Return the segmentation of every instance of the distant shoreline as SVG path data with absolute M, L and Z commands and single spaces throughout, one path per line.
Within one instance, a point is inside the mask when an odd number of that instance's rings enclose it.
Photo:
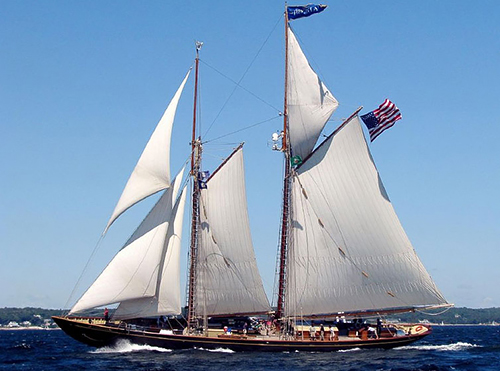
M 10 328 L 6 327 L 0 327 L 0 331 L 15 331 L 34 330 L 43 330 L 47 331 L 58 330 L 62 330 L 58 327 L 50 328 L 46 328 L 37 326 L 34 326 L 30 327 L 14 327 Z

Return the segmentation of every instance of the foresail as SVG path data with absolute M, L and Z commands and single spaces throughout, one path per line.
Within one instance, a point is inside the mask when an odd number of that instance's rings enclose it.
M 223 166 L 208 179 L 206 189 L 201 190 L 200 216 L 201 228 L 198 249 L 196 306 L 194 311 L 199 315 L 208 315 L 269 312 L 270 308 L 257 267 L 251 239 L 247 210 L 242 149 L 238 149 Z
M 182 172 L 164 193 L 134 233 L 96 280 L 73 307 L 70 313 L 79 312 L 88 309 L 119 302 L 147 297 L 152 299 L 156 294 L 163 260 L 167 249 L 175 235 L 168 235 L 169 227 L 175 215 L 173 207 L 175 198 L 182 180 Z
M 297 168 L 293 177 L 292 196 L 292 213 L 291 217 L 292 235 L 288 254 L 286 300 L 287 315 L 316 315 L 343 312 L 375 311 L 393 308 L 408 308 L 446 304 L 446 301 L 435 285 L 419 259 L 401 225 L 387 195 L 364 138 L 357 115 L 317 148 L 307 161 Z
M 310 66 L 292 30 L 288 26 L 288 77 L 287 102 L 289 134 L 292 156 L 298 156 L 302 159 L 306 158 L 312 151 L 326 123 L 338 105 L 337 101 Z
M 170 147 L 172 127 L 178 103 L 184 87 L 190 72 L 189 70 L 166 110 L 149 140 L 124 189 L 121 196 L 105 229 L 104 233 L 108 230 L 112 223 L 127 209 L 145 198 L 170 186 Z
M 163 315 L 181 315 L 180 271 L 180 255 L 182 232 L 182 225 L 186 199 L 186 188 L 184 188 L 173 210 L 173 220 L 169 224 L 166 243 L 167 247 L 160 263 L 162 273 L 159 277 L 156 293 L 153 297 L 140 298 L 121 302 L 114 314 L 114 319 L 124 319 L 142 317 L 151 317 Z

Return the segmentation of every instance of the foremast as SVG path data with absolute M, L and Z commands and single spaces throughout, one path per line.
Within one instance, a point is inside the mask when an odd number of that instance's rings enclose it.
M 202 42 L 196 42 L 195 77 L 194 95 L 193 116 L 192 138 L 191 145 L 192 146 L 191 161 L 192 193 L 192 209 L 191 232 L 191 241 L 189 255 L 190 266 L 189 271 L 188 296 L 188 313 L 187 320 L 189 330 L 194 329 L 198 326 L 195 310 L 196 294 L 196 274 L 199 233 L 198 229 L 200 216 L 199 211 L 200 189 L 198 179 L 201 163 L 201 152 L 202 154 L 201 138 L 196 138 L 197 109 L 199 65 L 199 52 L 203 44 Z
M 269 313 L 270 308 L 257 267 L 250 232 L 245 188 L 242 144 L 236 148 L 228 158 L 209 176 L 202 168 L 202 142 L 197 125 L 197 114 L 199 63 L 199 51 L 202 43 L 197 43 L 195 66 L 195 79 L 191 160 L 192 194 L 191 243 L 189 253 L 189 270 L 187 300 L 187 319 L 188 325 L 185 332 L 192 334 L 196 332 L 202 327 L 206 329 L 208 315 L 236 315 Z

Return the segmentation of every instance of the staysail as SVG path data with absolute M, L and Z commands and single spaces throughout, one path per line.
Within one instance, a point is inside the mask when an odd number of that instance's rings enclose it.
M 291 148 L 291 156 L 299 156 L 302 160 L 311 153 L 326 123 L 334 111 L 338 106 L 338 102 L 310 66 L 294 34 L 288 25 L 288 55 L 287 62 L 288 76 L 287 99 L 287 111 L 289 131 L 289 137 Z
M 157 288 L 154 296 L 130 300 L 121 302 L 113 316 L 116 319 L 124 319 L 142 317 L 153 317 L 163 315 L 181 315 L 180 269 L 180 256 L 182 232 L 182 225 L 186 199 L 186 188 L 184 188 L 173 210 L 173 220 L 169 223 L 166 243 L 168 244 L 164 253 L 161 258 L 160 265 Z
M 180 225 L 176 225 L 178 220 L 182 220 L 183 207 L 185 196 L 180 202 L 174 203 L 182 178 L 182 171 L 170 186 L 164 193 L 131 237 L 85 293 L 72 308 L 70 313 L 74 313 L 104 305 L 138 299 L 155 297 L 163 281 L 173 288 L 175 295 L 168 299 L 173 301 L 162 304 L 171 308 L 176 312 L 180 310 L 180 293 L 174 290 L 180 290 L 180 282 L 178 254 L 180 233 Z
M 206 189 L 201 189 L 200 206 L 200 216 L 201 228 L 199 240 L 197 271 L 197 299 L 195 311 L 198 315 L 257 313 L 269 312 L 270 308 L 257 267 L 251 239 L 247 209 L 244 175 L 243 154 L 240 146 L 208 180 Z
M 104 233 L 108 230 L 112 223 L 125 211 L 130 207 L 145 198 L 170 186 L 170 146 L 173 123 L 178 103 L 184 87 L 190 72 L 189 70 L 163 115 L 148 142 L 125 187 L 119 200 L 107 225 Z
M 288 276 L 286 292 L 286 314 L 290 316 L 330 314 L 345 312 L 374 311 L 446 304 L 445 300 L 420 261 L 400 223 L 384 188 L 363 135 L 357 115 L 344 125 L 320 145 L 305 162 L 294 171 L 292 190 L 291 238 L 288 256 Z

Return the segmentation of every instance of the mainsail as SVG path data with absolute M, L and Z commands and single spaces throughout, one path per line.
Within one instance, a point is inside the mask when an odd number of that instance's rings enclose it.
M 288 54 L 287 63 L 288 77 L 287 100 L 287 111 L 289 131 L 289 136 L 292 156 L 299 156 L 302 160 L 311 153 L 326 123 L 338 105 L 337 101 L 310 66 L 294 34 L 288 25 Z
M 258 313 L 269 312 L 270 308 L 257 267 L 251 239 L 247 209 L 244 174 L 243 156 L 241 146 L 213 174 L 206 183 L 207 189 L 201 189 L 200 208 L 200 220 L 201 228 L 199 240 L 197 271 L 197 298 L 195 312 L 199 315 Z
M 139 299 L 158 297 L 159 290 L 167 285 L 172 296 L 162 301 L 163 308 L 171 308 L 172 313 L 180 313 L 180 293 L 179 256 L 181 226 L 185 197 L 181 197 L 178 203 L 174 202 L 182 179 L 182 172 L 164 193 L 134 233 L 96 280 L 73 307 L 70 314 L 99 306 Z
M 105 233 L 114 221 L 125 211 L 133 205 L 147 197 L 170 186 L 170 147 L 172 127 L 178 103 L 184 87 L 190 73 L 189 70 L 159 122 L 148 142 L 131 175 L 114 210 L 105 230 Z
M 398 308 L 410 309 L 415 307 L 440 305 L 446 302 L 417 256 L 399 221 L 385 190 L 363 135 L 357 115 L 325 140 L 302 165 L 293 171 L 291 229 L 291 237 L 288 255 L 288 276 L 286 292 L 286 314 L 290 316 L 330 314 L 341 312 L 380 311 Z

